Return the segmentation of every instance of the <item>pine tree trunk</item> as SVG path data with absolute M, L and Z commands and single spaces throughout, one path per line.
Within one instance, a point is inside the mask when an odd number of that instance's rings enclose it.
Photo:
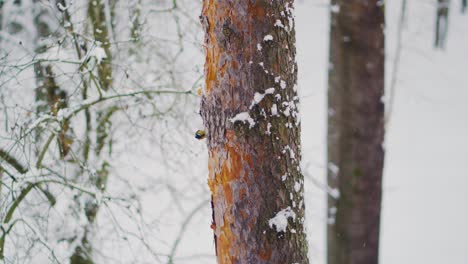
M 328 112 L 328 182 L 333 191 L 329 197 L 328 228 L 328 264 L 378 264 L 379 235 L 382 173 L 384 158 L 383 142 L 384 138 L 384 107 L 382 100 L 384 89 L 384 32 L 385 20 L 383 3 L 379 0 L 360 1 L 356 0 L 333 0 L 331 12 L 330 59 L 329 75 Z
M 201 18 L 205 31 L 206 62 L 205 67 L 206 87 L 201 104 L 201 113 L 207 133 L 207 142 L 209 153 L 209 186 L 212 193 L 213 225 L 218 263 L 308 263 L 306 238 L 304 226 L 303 176 L 300 170 L 300 122 L 297 111 L 298 99 L 295 86 L 297 79 L 297 69 L 295 61 L 295 35 L 292 12 L 292 0 L 271 1 L 267 0 L 204 0 L 203 11 Z

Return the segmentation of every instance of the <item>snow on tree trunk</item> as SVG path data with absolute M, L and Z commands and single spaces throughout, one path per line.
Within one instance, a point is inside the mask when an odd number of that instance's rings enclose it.
M 206 86 L 201 104 L 201 113 L 207 133 L 207 142 L 209 153 L 209 186 L 212 193 L 213 225 L 218 263 L 308 263 L 306 238 L 304 226 L 303 176 L 300 169 L 300 120 L 298 114 L 298 98 L 296 90 L 297 75 L 294 22 L 292 0 L 269 1 L 265 0 L 204 0 L 201 19 L 205 30 L 206 58 L 205 70 Z
M 328 112 L 328 182 L 332 191 L 329 197 L 328 217 L 328 264 L 365 263 L 378 263 L 379 233 L 382 173 L 384 158 L 383 142 L 384 138 L 384 106 L 382 99 L 384 92 L 384 28 L 385 22 L 383 1 L 377 0 L 364 1 L 332 0 L 331 10 L 330 60 L 329 73 Z

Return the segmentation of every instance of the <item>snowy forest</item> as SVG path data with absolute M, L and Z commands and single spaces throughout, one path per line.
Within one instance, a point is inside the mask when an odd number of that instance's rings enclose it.
M 133 263 L 200 264 L 210 263 L 375 264 L 464 264 L 468 263 L 468 193 L 464 187 L 468 185 L 468 83 L 464 74 L 468 68 L 468 0 L 0 0 L 0 263 L 121 264 Z

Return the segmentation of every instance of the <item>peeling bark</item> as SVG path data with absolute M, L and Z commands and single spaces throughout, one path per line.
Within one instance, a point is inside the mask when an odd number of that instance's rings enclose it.
M 292 12 L 292 0 L 269 1 L 265 0 L 204 0 L 201 19 L 205 30 L 206 58 L 205 70 L 206 86 L 201 104 L 201 113 L 207 133 L 207 143 L 209 151 L 209 186 L 212 193 L 213 225 L 218 263 L 308 263 L 304 224 L 303 176 L 300 170 L 300 123 L 297 111 L 298 98 L 295 87 L 297 79 L 297 68 L 295 60 L 295 35 Z M 290 206 L 296 217 L 288 217 L 286 230 L 277 232 L 278 226 L 268 224 L 269 220 Z M 238 115 L 247 119 L 238 121 L 234 118 Z
M 384 106 L 381 99 L 384 92 L 384 28 L 385 22 L 383 1 L 377 0 L 361 1 L 333 0 L 331 12 L 330 59 L 329 75 L 328 112 L 328 184 L 334 191 L 334 197 L 328 196 L 328 264 L 373 264 L 378 263 L 379 234 L 381 199 L 381 188 L 384 157 L 383 143 L 384 137 Z
M 58 112 L 68 106 L 68 97 L 66 91 L 59 86 L 56 81 L 55 74 L 51 65 L 44 66 L 41 62 L 36 62 L 34 65 L 34 70 L 37 86 L 35 90 L 35 99 L 38 103 L 37 114 L 42 114 L 45 112 L 49 112 L 55 116 L 57 116 Z M 44 8 L 42 4 L 38 4 L 34 7 L 38 10 L 34 18 L 34 22 L 37 32 L 36 41 L 39 43 L 52 35 L 51 26 L 46 22 L 53 16 L 48 8 Z M 70 123 L 67 119 L 60 122 L 60 131 L 57 136 L 61 159 L 65 158 L 70 150 L 73 140 L 69 133 L 70 127 Z M 35 49 L 35 53 L 40 54 L 46 52 L 49 46 L 40 43 Z M 39 128 L 35 139 L 40 141 L 40 136 L 42 132 Z

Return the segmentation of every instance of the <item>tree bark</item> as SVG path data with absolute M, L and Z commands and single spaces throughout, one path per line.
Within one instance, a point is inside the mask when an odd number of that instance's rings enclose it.
M 206 86 L 201 104 L 201 114 L 206 130 L 209 155 L 209 177 L 208 182 L 212 195 L 213 225 L 218 263 L 308 263 L 306 238 L 304 225 L 303 176 L 300 170 L 300 122 L 297 110 L 298 98 L 296 90 L 297 70 L 295 59 L 295 35 L 292 11 L 293 0 L 204 0 L 201 19 L 205 30 L 206 58 L 205 70 Z
M 437 49 L 438 48 L 444 49 L 448 32 L 448 18 L 449 12 L 450 0 L 438 0 L 437 7 L 436 21 L 435 36 L 435 41 L 434 45 Z
M 328 264 L 355 264 L 378 263 L 379 235 L 382 173 L 384 160 L 383 142 L 384 138 L 384 106 L 382 102 L 384 91 L 384 32 L 385 20 L 383 3 L 379 0 L 360 1 L 356 0 L 333 0 L 331 11 L 330 56 L 328 101 L 328 184 L 333 189 L 328 199 Z

